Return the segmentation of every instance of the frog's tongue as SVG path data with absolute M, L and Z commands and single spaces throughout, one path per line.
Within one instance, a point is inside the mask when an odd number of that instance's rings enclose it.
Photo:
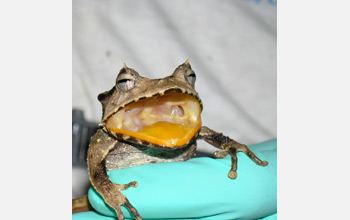
M 143 100 L 129 105 L 119 111 L 107 120 L 107 128 L 114 132 L 127 135 L 162 146 L 171 147 L 179 147 L 187 144 L 199 129 L 201 125 L 200 110 L 200 106 L 197 100 L 193 97 L 189 95 L 174 93 L 175 92 L 162 96 L 158 96 Z

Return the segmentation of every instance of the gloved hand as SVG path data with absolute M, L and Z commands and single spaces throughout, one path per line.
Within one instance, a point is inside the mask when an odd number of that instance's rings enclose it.
M 277 139 L 265 142 L 248 147 L 261 159 L 268 161 L 269 165 L 265 167 L 258 166 L 242 152 L 237 154 L 238 161 L 237 178 L 232 180 L 227 176 L 231 166 L 231 159 L 230 154 L 223 159 L 216 159 L 205 157 L 191 159 L 185 162 L 162 163 L 146 165 L 108 172 L 111 182 L 128 183 L 134 180 L 138 181 L 138 187 L 122 191 L 144 219 L 188 219 L 192 218 L 201 219 L 256 219 L 260 218 L 269 219 L 277 219 Z M 90 219 L 111 220 L 117 218 L 114 210 L 109 207 L 92 187 L 88 194 L 91 205 L 101 214 L 90 212 L 73 214 L 73 220 Z M 133 218 L 126 208 L 121 207 L 126 218 Z

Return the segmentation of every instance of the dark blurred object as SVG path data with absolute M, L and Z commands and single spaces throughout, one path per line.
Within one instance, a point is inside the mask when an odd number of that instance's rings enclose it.
M 87 166 L 86 162 L 88 146 L 89 146 L 91 136 L 93 136 L 96 132 L 98 128 L 98 123 L 91 122 L 87 122 L 84 118 L 84 114 L 82 110 L 74 109 L 73 108 L 72 115 L 72 164 L 76 166 Z

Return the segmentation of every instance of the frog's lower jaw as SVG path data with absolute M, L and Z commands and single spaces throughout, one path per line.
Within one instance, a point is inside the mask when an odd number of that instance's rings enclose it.
M 169 148 L 174 148 L 184 146 L 194 137 L 201 127 L 200 106 L 199 102 L 193 97 L 189 95 L 172 92 L 165 95 L 153 97 L 131 104 L 120 110 L 109 118 L 106 123 L 107 129 L 113 132 L 126 135 L 161 146 L 165 146 Z
M 109 153 L 105 160 L 105 164 L 107 171 L 120 169 L 148 164 L 155 163 L 185 161 L 194 157 L 196 149 L 196 142 L 192 143 L 181 148 L 170 149 L 164 148 L 149 147 L 145 146 L 133 145 L 121 142 L 118 142 L 117 146 L 112 149 Z

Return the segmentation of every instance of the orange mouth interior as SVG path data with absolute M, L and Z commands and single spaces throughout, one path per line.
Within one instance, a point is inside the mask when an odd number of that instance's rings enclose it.
M 201 127 L 201 118 L 200 116 L 201 110 L 199 102 L 193 97 L 189 95 L 172 92 L 165 95 L 148 98 L 135 103 L 130 104 L 117 112 L 108 119 L 106 124 L 108 129 L 114 132 L 124 134 L 155 144 L 173 148 L 180 147 L 188 143 Z

